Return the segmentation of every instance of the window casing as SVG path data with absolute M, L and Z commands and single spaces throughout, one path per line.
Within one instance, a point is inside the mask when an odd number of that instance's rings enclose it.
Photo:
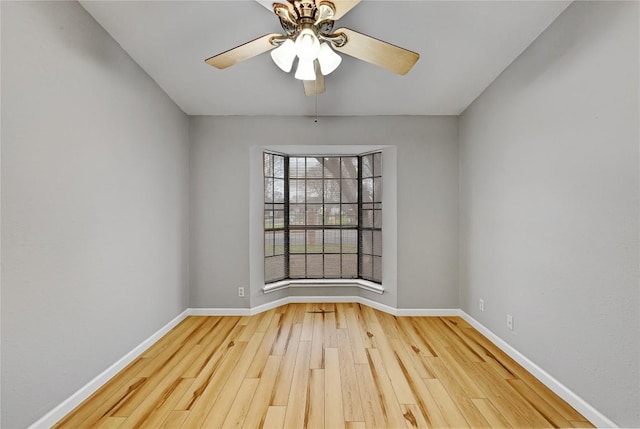
M 283 280 L 312 279 L 363 279 L 381 284 L 382 271 L 382 154 L 378 152 L 364 155 L 315 156 L 293 156 L 264 152 L 263 157 L 264 185 L 264 272 L 265 284 Z

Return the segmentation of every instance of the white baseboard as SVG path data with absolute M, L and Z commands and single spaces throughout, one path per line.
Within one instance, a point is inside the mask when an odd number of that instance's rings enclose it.
M 556 379 L 501 338 L 487 328 L 464 311 L 460 310 L 460 316 L 486 337 L 494 344 L 518 363 L 546 386 L 568 403 L 592 423 L 599 428 L 617 428 L 618 426 L 613 422 Z
M 99 388 L 135 359 L 165 334 L 188 316 L 248 316 L 258 314 L 289 303 L 359 303 L 396 316 L 460 316 L 489 339 L 493 343 L 517 362 L 594 424 L 598 427 L 614 428 L 618 427 L 613 422 L 525 356 L 461 309 L 399 309 L 359 296 L 291 296 L 250 308 L 189 308 L 168 323 L 84 386 L 29 427 L 29 429 L 39 429 L 51 427 L 91 395 Z
M 101 373 L 94 378 L 68 398 L 31 425 L 28 429 L 37 429 L 50 428 L 69 413 L 134 360 L 153 344 L 187 317 L 189 309 L 187 309 L 153 334 Z
M 441 309 L 396 309 L 396 316 L 422 317 L 441 317 L 462 316 L 462 311 L 459 309 L 450 309 L 445 308 Z
M 189 316 L 249 316 L 253 314 L 251 308 L 189 308 L 187 311 Z
M 233 309 L 225 308 L 193 308 L 189 309 L 189 315 L 216 316 L 245 316 L 254 315 L 291 303 L 357 303 L 365 305 L 386 313 L 396 316 L 461 316 L 461 310 L 457 309 L 399 309 L 359 296 L 290 296 L 250 308 L 237 308 Z

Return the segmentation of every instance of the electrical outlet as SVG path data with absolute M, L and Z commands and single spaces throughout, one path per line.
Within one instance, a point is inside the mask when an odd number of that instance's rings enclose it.
M 238 295 L 239 297 L 243 297 L 245 296 L 245 292 L 244 287 L 239 287 L 238 290 Z
M 507 326 L 509 330 L 513 330 L 513 319 L 512 315 L 508 314 L 507 315 Z
M 479 309 L 480 311 L 484 311 L 484 301 L 483 299 L 479 299 Z

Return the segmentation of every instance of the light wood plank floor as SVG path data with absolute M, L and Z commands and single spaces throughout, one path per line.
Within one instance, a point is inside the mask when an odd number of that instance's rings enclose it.
M 527 427 L 593 427 L 587 420 L 459 317 L 395 317 L 359 304 L 290 304 L 252 317 L 188 317 L 55 426 L 59 428 L 225 428 L 229 427 L 264 428 L 298 427 L 321 428 L 450 427 Z

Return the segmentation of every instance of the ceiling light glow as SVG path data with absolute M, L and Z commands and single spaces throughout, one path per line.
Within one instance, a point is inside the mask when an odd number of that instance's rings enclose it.
M 282 70 L 287 73 L 291 71 L 294 60 L 296 56 L 296 51 L 295 44 L 291 39 L 287 39 L 277 48 L 271 51 L 271 56 L 275 64 Z
M 328 43 L 322 43 L 319 51 L 318 58 L 322 75 L 327 75 L 334 71 L 340 64 L 343 59 L 332 49 Z
M 315 80 L 317 76 L 314 63 L 317 59 L 319 63 L 319 72 L 323 75 L 327 75 L 334 71 L 340 64 L 342 59 L 332 48 L 329 43 L 325 42 L 321 43 L 313 29 L 308 27 L 301 30 L 294 41 L 292 39 L 288 39 L 281 43 L 279 47 L 271 51 L 271 56 L 276 65 L 282 70 L 288 73 L 292 69 L 295 58 L 298 57 L 298 63 L 295 75 L 295 78 L 301 80 Z
M 315 69 L 314 64 L 314 60 L 305 60 L 300 58 L 298 62 L 298 66 L 296 71 L 295 78 L 301 80 L 308 80 L 312 81 L 316 79 Z
M 300 33 L 296 39 L 295 43 L 296 53 L 298 57 L 302 60 L 308 61 L 312 61 L 316 59 L 320 51 L 320 43 L 317 37 L 313 31 L 309 28 L 304 28 Z

